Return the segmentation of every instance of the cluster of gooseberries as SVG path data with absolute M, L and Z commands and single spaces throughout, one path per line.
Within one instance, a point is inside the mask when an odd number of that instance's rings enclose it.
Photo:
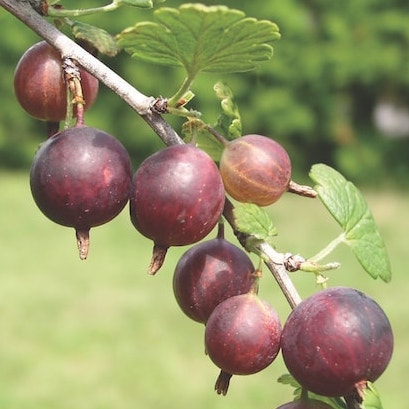
M 305 391 L 328 397 L 349 396 L 364 389 L 367 382 L 376 380 L 384 371 L 390 360 L 393 347 L 393 336 L 388 318 L 376 302 L 361 292 L 349 287 L 328 288 L 310 296 L 295 307 L 282 327 L 278 314 L 272 306 L 258 296 L 259 273 L 246 252 L 225 239 L 222 218 L 227 193 L 237 201 L 266 206 L 275 202 L 287 191 L 292 189 L 290 157 L 278 142 L 260 135 L 247 135 L 225 143 L 218 167 L 211 157 L 192 143 L 169 146 L 148 157 L 133 175 L 130 157 L 123 145 L 114 137 L 101 130 L 86 126 L 83 121 L 83 112 L 96 99 L 99 81 L 80 68 L 78 78 L 64 71 L 59 53 L 43 41 L 31 47 L 23 56 L 15 71 L 15 91 L 18 101 L 30 115 L 48 122 L 58 122 L 66 118 L 68 110 L 67 95 L 73 94 L 75 125 L 54 133 L 40 146 L 33 160 L 30 177 L 32 195 L 39 209 L 52 221 L 75 229 L 81 259 L 87 258 L 90 229 L 108 222 L 118 215 L 129 202 L 131 222 L 141 234 L 153 241 L 154 247 L 149 273 L 154 275 L 162 265 L 168 247 L 192 245 L 181 257 L 175 268 L 173 280 L 173 290 L 178 305 L 189 318 L 205 325 L 204 341 L 208 356 L 220 370 L 215 387 L 218 394 L 226 394 L 232 375 L 249 375 L 263 370 L 273 362 L 280 352 L 290 373 Z M 282 405 L 280 409 L 327 408 L 327 403 L 309 398 L 304 392 L 299 400 Z M 217 238 L 202 241 L 218 224 L 219 228 Z

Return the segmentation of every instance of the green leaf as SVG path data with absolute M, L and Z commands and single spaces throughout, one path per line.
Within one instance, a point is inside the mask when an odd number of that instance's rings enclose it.
M 345 179 L 340 173 L 328 166 L 323 164 L 316 164 L 311 168 L 310 175 L 311 179 L 318 185 L 315 188 L 321 200 L 328 210 L 344 231 L 344 236 L 343 241 L 349 245 L 363 268 L 374 278 L 380 277 L 384 282 L 389 282 L 391 278 L 391 270 L 389 258 L 385 246 L 374 219 L 364 198 L 360 192 L 353 183 Z
M 299 383 L 295 380 L 293 376 L 287 373 L 282 375 L 277 379 L 277 382 L 286 385 L 288 385 L 296 389 L 301 389 L 301 387 Z
M 217 123 L 228 140 L 231 140 L 240 137 L 242 134 L 242 128 L 241 119 L 238 107 L 235 102 L 233 93 L 229 86 L 223 82 L 219 80 L 213 87 L 217 97 L 220 100 L 222 112 L 219 117 Z
M 278 27 L 270 21 L 247 18 L 243 12 L 223 6 L 206 6 L 202 4 L 183 4 L 178 9 L 165 7 L 155 10 L 154 15 L 156 22 L 142 22 L 121 32 L 118 36 L 120 45 L 132 56 L 152 63 L 184 67 L 191 78 L 202 71 L 223 73 L 247 71 L 256 68 L 260 62 L 272 59 L 273 49 L 270 43 L 280 37 Z
M 377 391 L 372 383 L 368 382 L 363 394 L 364 394 L 362 406 L 363 409 L 383 409 L 383 408 L 378 391 Z
M 189 143 L 194 140 L 195 145 L 206 152 L 215 162 L 219 162 L 223 148 L 223 145 L 212 135 L 206 130 L 202 128 L 197 129 L 193 130 L 189 125 L 188 121 L 182 128 L 184 142 Z
M 252 203 L 238 203 L 233 210 L 236 227 L 238 231 L 249 236 L 248 245 L 249 247 L 260 241 L 265 241 L 272 244 L 272 238 L 277 235 L 277 231 L 270 217 L 264 209 Z M 251 248 L 246 248 L 250 251 L 251 251 Z
M 111 57 L 115 56 L 119 51 L 120 49 L 116 41 L 113 36 L 106 31 L 98 27 L 78 21 L 72 21 L 71 27 L 73 34 L 75 38 L 84 40 L 91 44 L 101 53 Z
M 277 380 L 277 382 L 282 384 L 291 386 L 294 389 L 293 394 L 296 400 L 301 399 L 302 389 L 301 385 L 296 381 L 292 375 L 288 374 L 282 374 Z M 313 393 L 308 391 L 308 397 L 312 399 L 316 399 L 322 401 L 326 403 L 335 409 L 347 409 L 346 405 L 343 399 L 338 397 L 332 398 L 319 395 Z

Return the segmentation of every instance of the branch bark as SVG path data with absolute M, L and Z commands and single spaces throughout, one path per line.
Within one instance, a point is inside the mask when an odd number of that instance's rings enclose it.
M 276 251 L 271 245 L 264 241 L 257 245 L 255 249 L 260 256 L 267 267 L 273 275 L 289 304 L 293 308 L 301 302 L 302 300 L 298 292 L 288 274 L 285 267 L 285 255 Z M 230 200 L 226 199 L 223 215 L 231 226 L 240 243 L 244 246 L 248 235 L 244 235 L 236 230 L 236 225 L 234 213 L 234 207 Z
M 35 11 L 27 0 L 0 0 L 0 5 L 21 21 L 54 47 L 59 50 L 63 58 L 72 58 L 114 92 L 139 114 L 162 140 L 168 145 L 184 143 L 175 130 L 157 113 L 151 109 L 156 100 L 154 97 L 148 97 L 140 92 L 116 73 L 61 32 Z M 267 267 L 272 273 L 290 305 L 293 309 L 300 302 L 301 298 L 287 273 L 284 264 L 284 255 L 275 251 L 268 243 L 261 243 L 257 249 Z M 233 205 L 227 199 L 224 216 L 235 231 L 235 223 L 232 211 Z

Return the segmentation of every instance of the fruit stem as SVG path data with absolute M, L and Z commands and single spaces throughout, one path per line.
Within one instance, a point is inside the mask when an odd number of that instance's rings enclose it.
M 300 399 L 306 401 L 308 400 L 308 390 L 304 388 L 301 388 L 301 394 Z
M 155 243 L 153 248 L 153 252 L 150 264 L 148 268 L 148 274 L 151 275 L 155 275 L 163 265 L 167 252 L 168 248 L 157 244 Z
M 229 141 L 219 133 L 213 128 L 211 126 L 207 125 L 205 125 L 204 128 L 205 129 L 215 137 L 218 141 L 219 142 L 225 147 L 228 145 Z
M 73 104 L 76 109 L 76 126 L 84 126 L 84 107 L 85 103 L 82 89 L 80 71 L 75 61 L 69 58 L 64 58 L 62 62 L 62 66 L 64 73 L 64 77 L 67 84 L 67 105 L 66 128 L 72 116 Z
M 79 78 L 78 78 L 73 77 L 72 81 L 74 85 L 73 88 L 74 90 L 73 95 L 74 93 L 74 102 L 76 109 L 76 126 L 83 126 L 84 124 L 84 114 L 85 110 L 84 108 L 85 102 L 83 96 L 81 83 Z
M 220 395 L 221 393 L 224 397 L 227 393 L 229 388 L 230 380 L 232 376 L 232 374 L 230 374 L 222 370 L 221 370 L 215 384 L 215 391 Z
M 287 189 L 288 193 L 294 193 L 301 196 L 306 197 L 313 198 L 317 197 L 317 193 L 312 187 L 305 185 L 301 185 L 291 180 Z
M 218 224 L 217 239 L 224 239 L 225 237 L 225 228 L 223 219 L 221 218 Z
M 360 409 L 362 408 L 361 404 L 362 400 L 361 400 L 354 395 L 347 395 L 349 396 L 344 396 L 344 399 L 346 403 L 347 407 L 347 409 Z
M 73 116 L 73 111 L 72 96 L 71 89 L 70 85 L 68 81 L 66 81 L 66 108 L 64 124 L 63 129 L 65 130 L 69 128 L 70 126 L 71 120 Z
M 82 230 L 76 230 L 77 245 L 78 247 L 79 252 L 79 256 L 81 260 L 85 260 L 87 258 L 88 254 L 90 241 L 89 236 L 89 229 L 84 229 Z

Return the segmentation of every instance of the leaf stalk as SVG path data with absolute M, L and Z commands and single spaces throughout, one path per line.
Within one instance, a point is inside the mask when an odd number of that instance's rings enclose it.
M 104 6 L 97 7 L 85 9 L 66 9 L 58 7 L 50 6 L 47 12 L 47 16 L 52 17 L 74 17 L 90 15 L 99 13 L 104 12 L 109 12 L 118 9 L 121 5 L 121 3 L 116 3 L 118 2 L 114 1 L 113 2 Z
M 323 249 L 318 253 L 309 259 L 310 262 L 312 262 L 316 263 L 323 259 L 327 256 L 333 251 L 334 251 L 337 246 L 341 243 L 345 242 L 345 233 L 342 233 L 333 240 Z
M 197 75 L 197 71 L 193 71 L 189 73 L 188 74 L 186 78 L 185 78 L 180 87 L 176 92 L 170 99 L 169 97 L 168 103 L 169 107 L 176 107 L 180 104 L 180 100 L 182 100 L 186 94 L 190 93 L 190 90 L 193 83 Z

